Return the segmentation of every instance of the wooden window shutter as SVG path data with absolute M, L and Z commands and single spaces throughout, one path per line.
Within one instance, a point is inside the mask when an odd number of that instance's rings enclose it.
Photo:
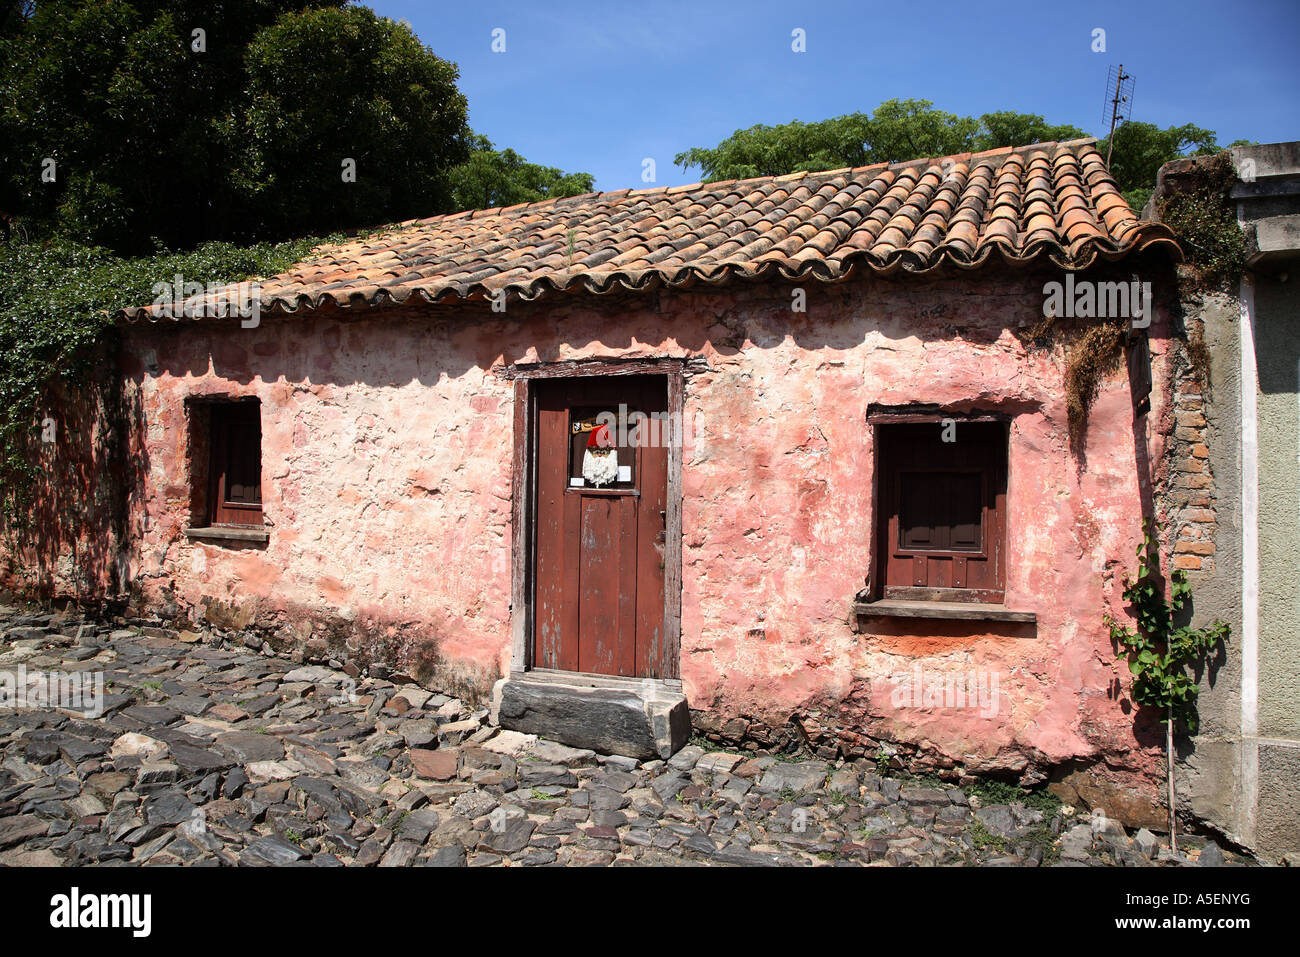
M 259 403 L 242 401 L 213 405 L 211 419 L 211 495 L 212 511 L 211 524 L 262 526 L 261 491 L 261 440 Z

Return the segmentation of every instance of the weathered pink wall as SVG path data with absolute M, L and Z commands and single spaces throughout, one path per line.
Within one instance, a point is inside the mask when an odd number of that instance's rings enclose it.
M 264 319 L 255 330 L 224 324 L 134 326 L 128 335 L 128 370 L 144 409 L 147 480 L 131 511 L 138 541 L 130 577 L 151 601 L 173 600 L 216 621 L 272 627 L 286 643 L 325 640 L 357 657 L 420 673 L 431 684 L 481 694 L 510 664 L 512 387 L 498 372 L 509 363 L 609 357 L 698 357 L 708 370 L 687 377 L 685 403 L 695 436 L 684 457 L 682 676 L 691 707 L 781 725 L 796 711 L 851 740 L 858 734 L 911 742 L 968 769 L 1036 770 L 1061 761 L 1111 756 L 1137 771 L 1153 771 L 1159 753 L 1137 747 L 1133 714 L 1107 692 L 1115 678 L 1128 685 L 1127 669 L 1116 665 L 1102 617 L 1121 610 L 1119 576 L 1131 566 L 1141 517 L 1138 464 L 1127 375 L 1122 363 L 1103 384 L 1092 412 L 1084 464 L 1070 452 L 1062 348 L 1028 351 L 1014 335 L 1041 318 L 1043 277 L 984 270 L 970 278 L 808 285 L 806 314 L 792 313 L 787 287 L 740 285 L 708 291 L 646 294 L 616 302 L 585 297 L 513 304 L 500 316 L 485 304 Z M 868 571 L 872 537 L 872 447 L 866 416 L 870 404 L 924 403 L 1011 413 L 1006 605 L 1038 613 L 1037 628 L 869 621 L 865 634 L 851 629 L 847 607 Z M 204 394 L 255 395 L 262 401 L 264 510 L 273 527 L 265 548 L 223 546 L 184 538 L 189 523 L 184 398 Z M 971 710 L 893 708 L 890 677 L 919 662 L 925 669 L 997 672 L 1000 696 L 996 718 Z M 1152 435 L 1168 417 L 1167 317 L 1156 316 Z

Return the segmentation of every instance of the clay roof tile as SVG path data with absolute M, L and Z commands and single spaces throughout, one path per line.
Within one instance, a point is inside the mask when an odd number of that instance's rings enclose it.
M 259 282 L 263 308 L 290 313 L 327 304 L 358 308 L 416 299 L 429 302 L 485 297 L 497 291 L 527 301 L 564 291 L 596 293 L 771 275 L 834 282 L 861 268 L 881 274 L 928 271 L 949 262 L 975 269 L 996 248 L 1011 260 L 1046 255 L 1063 268 L 1084 268 L 1100 255 L 1112 260 L 1155 244 L 1178 249 L 1167 226 L 1139 221 L 1121 195 L 1091 139 L 821 172 L 601 193 L 415 220 L 320 249 L 284 273 Z M 129 319 L 156 318 L 159 310 L 143 307 L 120 312 Z

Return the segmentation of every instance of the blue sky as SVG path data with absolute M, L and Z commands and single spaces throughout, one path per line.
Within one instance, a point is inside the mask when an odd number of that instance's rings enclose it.
M 562 1 L 437 3 L 414 0 L 371 0 L 379 14 L 406 21 L 435 53 L 458 64 L 474 130 L 536 162 L 595 174 L 597 190 L 642 187 L 642 159 L 655 159 L 657 186 L 696 182 L 701 172 L 673 166 L 671 157 L 690 146 L 711 146 L 738 128 L 867 112 L 889 97 L 930 99 L 941 109 L 967 116 L 1003 109 L 1036 114 L 1104 136 L 1104 90 L 1108 67 L 1121 63 L 1136 79 L 1132 118 L 1165 126 L 1190 122 L 1215 131 L 1222 145 L 1241 138 L 1264 142 L 1300 139 L 1300 0 L 1063 3 L 1056 0 L 983 0 L 979 2 L 734 2 L 566 2 Z M 792 30 L 805 30 L 807 52 L 792 52 Z M 505 30 L 505 53 L 492 53 L 492 30 Z M 1106 52 L 1091 51 L 1095 28 L 1105 29 Z

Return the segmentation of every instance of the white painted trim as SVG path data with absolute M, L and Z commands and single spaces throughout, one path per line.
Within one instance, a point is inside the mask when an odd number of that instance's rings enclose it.
M 1240 337 L 1242 554 L 1241 719 L 1242 748 L 1241 777 L 1242 794 L 1241 821 L 1244 842 L 1248 845 L 1254 842 L 1259 788 L 1258 771 L 1258 683 L 1259 603 L 1258 374 L 1256 360 L 1254 286 L 1248 275 L 1242 278 L 1240 288 Z

